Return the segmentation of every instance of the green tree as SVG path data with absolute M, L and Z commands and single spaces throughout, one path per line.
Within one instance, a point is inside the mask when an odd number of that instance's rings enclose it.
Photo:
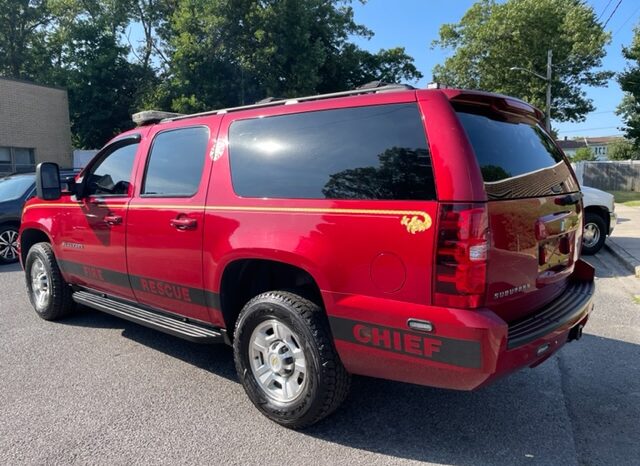
M 572 162 L 587 161 L 593 161 L 597 160 L 597 158 L 592 150 L 588 147 L 582 147 L 577 149 L 574 155 L 570 158 Z
M 608 145 L 608 160 L 640 160 L 640 152 L 629 140 L 625 139 L 620 139 L 615 141 L 614 141 Z
M 348 40 L 353 36 L 370 37 L 372 32 L 355 22 L 349 0 L 266 0 L 258 2 L 250 0 L 178 0 L 168 12 L 166 21 L 158 29 L 163 47 L 162 54 L 166 59 L 162 85 L 148 99 L 151 104 L 181 112 L 189 112 L 212 108 L 250 103 L 268 96 L 287 97 L 348 89 L 375 79 L 400 80 L 416 80 L 422 76 L 402 48 L 383 50 L 374 54 L 361 49 Z
M 597 19 L 592 7 L 580 0 L 508 0 L 502 4 L 492 0 L 480 0 L 469 9 L 458 23 L 441 25 L 438 39 L 431 45 L 453 50 L 454 54 L 433 69 L 434 80 L 455 86 L 491 91 L 516 96 L 544 110 L 546 82 L 525 72 L 509 69 L 513 67 L 520 67 L 545 75 L 547 56 L 547 50 L 553 50 L 552 107 L 552 118 L 558 121 L 582 121 L 587 113 L 594 110 L 593 102 L 585 96 L 582 86 L 604 86 L 613 73 L 606 71 L 595 71 L 601 64 L 605 53 L 604 46 L 610 42 L 610 34 L 606 33 Z
M 51 56 L 51 64 L 47 78 L 50 83 L 62 86 L 68 89 L 73 145 L 80 148 L 99 148 L 114 135 L 133 126 L 130 116 L 138 107 L 144 91 L 155 82 L 154 71 L 131 58 L 133 47 L 124 43 L 123 36 L 132 19 L 134 3 L 121 0 L 104 1 L 90 0 L 50 0 L 50 6 L 55 17 L 48 35 L 48 45 Z
M 625 71 L 618 74 L 617 79 L 621 88 L 625 93 L 622 101 L 618 107 L 616 113 L 621 116 L 625 125 L 623 129 L 627 138 L 633 143 L 635 147 L 640 149 L 640 41 L 640 27 L 634 28 L 634 36 L 631 45 L 623 48 L 622 53 L 624 58 L 630 62 Z
M 52 17 L 46 0 L 0 0 L 0 75 L 24 79 L 33 79 L 38 76 L 46 61 L 46 40 L 45 27 L 49 25 Z

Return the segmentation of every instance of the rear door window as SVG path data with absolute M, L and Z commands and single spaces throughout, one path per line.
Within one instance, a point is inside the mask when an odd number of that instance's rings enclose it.
M 561 152 L 546 133 L 537 125 L 523 118 L 508 117 L 497 112 L 491 112 L 472 106 L 460 106 L 456 108 L 458 117 L 464 128 L 474 151 L 482 173 L 488 198 L 492 199 L 536 197 L 577 191 L 578 187 Z
M 209 130 L 205 127 L 189 127 L 161 132 L 154 139 L 147 165 L 142 194 L 146 196 L 169 197 L 186 197 L 193 196 L 198 190 L 202 176 L 206 150 L 209 138 Z
M 229 148 L 233 186 L 237 195 L 249 197 L 328 199 L 424 200 L 436 199 L 430 156 L 420 113 L 416 105 L 410 103 L 327 110 L 235 121 L 229 129 Z

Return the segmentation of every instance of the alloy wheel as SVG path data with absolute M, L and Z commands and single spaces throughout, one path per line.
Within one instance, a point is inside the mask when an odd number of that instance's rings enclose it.
M 295 400 L 303 393 L 307 383 L 307 370 L 305 357 L 300 338 L 286 325 L 282 322 L 274 319 L 270 319 L 259 324 L 254 330 L 250 338 L 249 349 L 252 372 L 258 385 L 264 393 L 275 401 L 283 403 L 289 403 Z
M 0 233 L 0 259 L 7 261 L 12 261 L 17 259 L 18 255 L 18 231 L 13 229 L 9 229 Z
M 37 309 L 43 309 L 47 307 L 51 294 L 51 281 L 44 264 L 40 258 L 36 258 L 32 263 L 30 272 L 31 284 L 31 290 L 33 297 L 33 301 Z

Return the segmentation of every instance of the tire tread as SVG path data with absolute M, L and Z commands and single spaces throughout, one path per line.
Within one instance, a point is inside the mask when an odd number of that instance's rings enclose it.
M 74 309 L 74 303 L 72 297 L 72 290 L 65 281 L 60 270 L 52 248 L 50 244 L 45 242 L 41 242 L 33 245 L 29 251 L 25 263 L 25 275 L 29 292 L 29 297 L 35 309 L 36 307 L 32 300 L 31 287 L 29 281 L 28 267 L 31 261 L 30 256 L 37 254 L 46 262 L 45 266 L 49 267 L 52 291 L 50 308 L 45 312 L 41 312 L 36 309 L 36 313 L 45 320 L 52 321 L 58 320 L 71 314 Z
M 243 313 L 258 303 L 266 301 L 276 302 L 293 310 L 298 316 L 302 318 L 316 343 L 320 359 L 320 368 L 322 372 L 319 377 L 323 382 L 323 389 L 322 406 L 314 410 L 313 416 L 302 417 L 291 421 L 279 419 L 273 419 L 287 427 L 297 429 L 307 427 L 319 421 L 334 412 L 347 397 L 350 387 L 351 377 L 342 364 L 333 343 L 328 321 L 323 309 L 315 303 L 291 291 L 268 291 L 253 298 L 246 304 L 236 324 L 235 335 L 237 340 L 243 338 Z M 236 358 L 236 368 L 240 376 L 243 369 L 237 356 Z

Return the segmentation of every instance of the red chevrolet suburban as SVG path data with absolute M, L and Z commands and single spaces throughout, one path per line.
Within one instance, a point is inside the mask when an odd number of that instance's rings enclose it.
M 51 321 L 69 314 L 77 303 L 195 342 L 233 344 L 237 374 L 253 404 L 269 418 L 292 429 L 308 426 L 334 411 L 347 395 L 351 373 L 452 389 L 472 390 L 518 369 L 538 365 L 566 343 L 579 338 L 593 306 L 593 269 L 579 258 L 584 213 L 578 183 L 564 156 L 540 124 L 541 112 L 518 99 L 482 92 L 437 88 L 420 90 L 398 85 L 381 85 L 339 93 L 273 101 L 191 115 L 142 112 L 133 116 L 140 126 L 111 140 L 63 193 L 56 164 L 38 166 L 37 196 L 24 207 L 19 243 L 29 297 L 39 317 Z

